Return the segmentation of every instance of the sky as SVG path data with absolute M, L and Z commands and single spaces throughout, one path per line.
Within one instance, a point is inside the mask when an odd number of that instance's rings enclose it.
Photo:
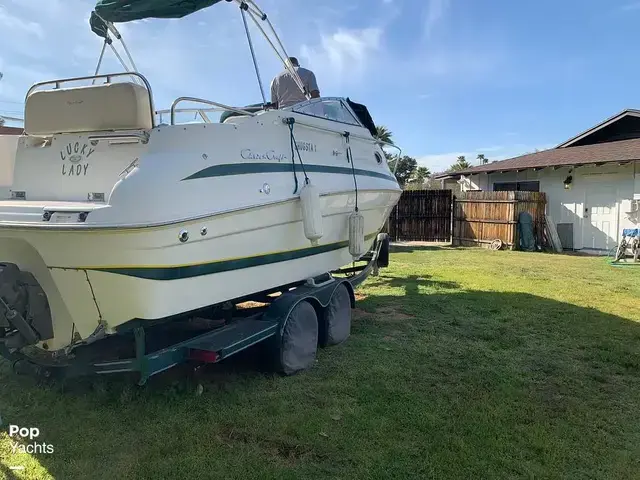
M 322 96 L 347 97 L 368 107 L 375 122 L 386 126 L 401 149 L 435 173 L 447 169 L 460 154 L 476 165 L 479 152 L 494 161 L 552 147 L 624 109 L 640 107 L 640 0 L 257 0 L 268 14 L 288 51 L 316 73 Z M 177 96 L 196 96 L 236 106 L 260 103 L 261 97 L 237 5 L 224 2 L 179 20 L 152 19 L 117 25 L 140 71 L 150 80 L 157 108 L 168 108 Z M 36 81 L 93 74 L 101 48 L 101 39 L 92 33 L 87 20 L 96 0 L 0 0 L 0 114 L 21 117 L 25 92 Z M 265 91 L 273 77 L 283 68 L 256 28 L 252 30 Z M 113 54 L 108 51 L 101 73 L 122 71 Z

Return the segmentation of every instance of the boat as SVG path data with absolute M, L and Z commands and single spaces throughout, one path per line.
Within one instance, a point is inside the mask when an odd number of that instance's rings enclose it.
M 28 351 L 54 358 L 71 354 L 78 346 L 91 344 L 125 330 L 128 326 L 164 323 L 279 287 L 295 285 L 352 264 L 370 250 L 402 191 L 388 163 L 382 143 L 375 139 L 375 125 L 366 107 L 347 98 L 328 97 L 312 98 L 287 108 L 275 109 L 263 95 L 263 103 L 239 108 L 196 97 L 178 97 L 167 110 L 156 110 L 149 80 L 138 70 L 115 24 L 146 18 L 178 18 L 221 2 L 217 0 L 181 1 L 101 0 L 91 15 L 91 29 L 105 39 L 95 75 L 45 81 L 32 85 L 25 97 L 24 131 L 17 140 L 12 183 L 7 198 L 0 201 L 0 353 L 9 358 L 16 352 Z M 240 7 L 259 83 L 260 77 L 246 20 L 254 21 L 291 74 L 302 84 L 266 14 L 252 1 L 226 0 Z M 107 47 L 112 49 L 125 66 L 121 73 L 98 73 Z M 195 112 L 203 121 L 180 124 L 176 118 L 182 112 Z M 133 67 L 126 66 L 113 41 L 119 39 Z M 220 120 L 211 121 L 212 111 L 220 113 Z
M 0 116 L 0 198 L 8 198 L 12 182 L 14 166 L 18 140 L 23 131 L 22 128 L 3 125 L 3 117 Z

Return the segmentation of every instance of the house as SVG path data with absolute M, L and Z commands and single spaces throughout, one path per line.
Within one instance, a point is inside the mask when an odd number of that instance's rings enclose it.
M 479 166 L 460 171 L 443 173 L 435 177 L 445 184 L 455 179 L 464 191 L 473 190 L 486 190 L 497 191 L 512 190 L 545 192 L 547 196 L 547 213 L 555 223 L 564 248 L 594 253 L 606 253 L 619 243 L 623 229 L 640 228 L 640 110 L 627 109 L 551 149 Z
M 454 196 L 460 193 L 464 190 L 462 186 L 464 182 L 460 180 L 460 175 L 457 175 L 447 172 L 439 174 L 435 174 L 433 177 L 434 179 L 439 180 L 441 189 L 448 190 L 452 190 Z
M 20 127 L 13 127 L 0 125 L 0 135 L 21 135 L 24 131 L 24 129 Z

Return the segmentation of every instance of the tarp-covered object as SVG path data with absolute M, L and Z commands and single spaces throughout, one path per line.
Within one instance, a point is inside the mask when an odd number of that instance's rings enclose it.
M 351 297 L 345 285 L 341 284 L 334 293 L 328 305 L 325 310 L 325 322 L 323 336 L 322 343 L 327 346 L 337 345 L 345 341 L 350 336 L 351 328 Z
M 213 5 L 223 0 L 99 0 L 90 18 L 91 29 L 98 35 L 107 38 L 107 28 L 103 20 L 112 23 L 123 23 L 148 18 L 181 18 L 199 10 Z
M 278 369 L 287 375 L 291 375 L 300 371 L 310 368 L 315 363 L 318 341 L 318 319 L 314 308 L 310 303 L 303 301 L 295 306 L 287 318 L 282 334 L 282 343 L 280 351 L 280 359 Z
M 526 251 L 535 251 L 535 238 L 533 226 L 533 217 L 527 212 L 520 212 L 518 220 L 518 224 L 519 242 L 521 250 Z

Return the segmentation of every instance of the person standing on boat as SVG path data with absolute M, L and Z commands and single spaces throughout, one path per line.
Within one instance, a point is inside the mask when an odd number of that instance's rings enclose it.
M 285 108 L 307 100 L 304 92 L 302 92 L 289 72 L 286 70 L 276 76 L 271 83 L 271 101 L 276 108 Z M 300 66 L 297 58 L 293 57 L 288 57 L 303 83 L 307 92 L 309 92 L 312 98 L 319 98 L 320 94 L 315 75 L 312 71 Z

